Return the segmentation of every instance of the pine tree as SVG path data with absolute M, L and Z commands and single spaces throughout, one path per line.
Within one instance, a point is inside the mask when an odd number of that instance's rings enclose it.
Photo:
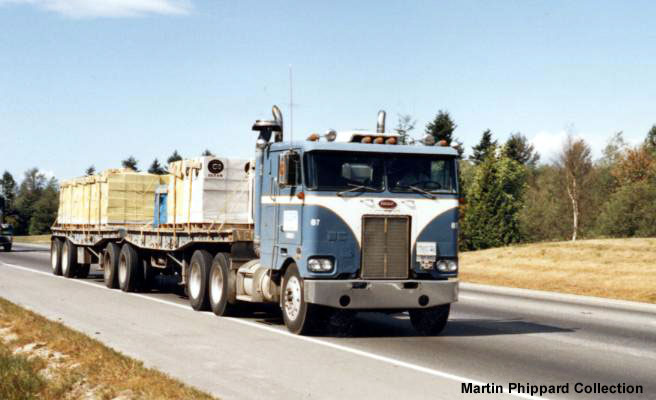
M 129 156 L 128 158 L 122 161 L 122 167 L 125 168 L 131 169 L 138 172 L 139 170 L 137 167 L 138 162 L 133 156 Z
M 503 147 L 503 154 L 508 157 L 524 165 L 535 166 L 539 160 L 540 157 L 538 153 L 534 151 L 534 146 L 530 144 L 526 137 L 520 133 L 513 133 Z
M 446 140 L 447 145 L 451 145 L 453 139 L 453 133 L 457 126 L 451 118 L 448 112 L 441 110 L 439 111 L 433 120 L 426 125 L 425 133 L 432 135 L 435 139 L 436 143 L 442 140 Z
M 167 158 L 167 164 L 169 164 L 172 162 L 178 161 L 182 160 L 182 156 L 179 154 L 177 150 L 174 150 L 173 154 Z
M 201 155 L 202 156 L 215 156 L 209 149 L 205 149 Z
M 488 157 L 489 154 L 493 154 L 495 149 L 497 145 L 497 141 L 492 139 L 492 132 L 488 129 L 483 132 L 483 133 L 480 141 L 478 145 L 472 147 L 473 153 L 469 158 L 474 164 L 479 164 L 484 161 L 484 159 Z
M 92 165 L 86 169 L 85 174 L 86 176 L 90 176 L 95 174 L 96 172 L 95 166 L 93 165 Z
M 157 158 L 155 158 L 151 164 L 148 170 L 148 173 L 160 175 L 166 174 L 166 170 L 162 167 Z
M 59 201 L 58 185 L 55 178 L 51 178 L 43 189 L 38 199 L 34 204 L 34 211 L 30 218 L 28 230 L 30 235 L 35 235 L 48 233 L 51 225 L 55 222 Z
M 498 157 L 491 155 L 476 167 L 472 181 L 467 191 L 467 203 L 462 223 L 464 246 L 469 249 L 483 249 L 491 247 L 497 247 L 520 242 L 521 238 L 519 212 L 522 208 L 526 177 L 526 168 L 514 160 L 504 156 Z

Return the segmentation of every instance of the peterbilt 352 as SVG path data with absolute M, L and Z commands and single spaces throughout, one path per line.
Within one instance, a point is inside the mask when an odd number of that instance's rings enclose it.
M 328 131 L 324 134 L 310 134 L 305 140 L 285 141 L 281 112 L 274 106 L 274 120 L 255 121 L 252 129 L 258 133 L 254 158 L 243 165 L 244 194 L 241 201 L 224 197 L 217 201 L 240 203 L 249 212 L 245 220 L 194 220 L 192 210 L 194 190 L 195 179 L 222 179 L 229 160 L 219 157 L 207 157 L 169 170 L 181 176 L 177 189 L 174 176 L 166 188 L 154 191 L 155 215 L 164 207 L 169 207 L 169 218 L 144 225 L 105 223 L 100 209 L 94 222 L 69 221 L 59 218 L 53 227 L 51 254 L 53 272 L 71 277 L 86 277 L 91 263 L 98 263 L 104 274 L 106 285 L 128 291 L 146 290 L 156 274 L 174 275 L 185 288 L 192 307 L 197 310 L 211 309 L 217 315 L 229 315 L 243 303 L 274 303 L 280 306 L 285 325 L 293 333 L 322 332 L 331 313 L 350 313 L 363 311 L 408 312 L 412 324 L 420 333 L 431 335 L 441 333 L 447 322 L 451 305 L 458 297 L 458 256 L 457 249 L 459 200 L 456 150 L 427 137 L 412 144 L 402 144 L 400 135 L 385 132 L 385 113 L 380 111 L 376 131 Z M 180 208 L 188 195 L 190 210 L 170 212 L 171 207 Z M 181 195 L 172 192 L 187 184 L 186 176 L 190 177 L 188 189 Z M 102 203 L 102 190 L 98 189 L 98 201 Z

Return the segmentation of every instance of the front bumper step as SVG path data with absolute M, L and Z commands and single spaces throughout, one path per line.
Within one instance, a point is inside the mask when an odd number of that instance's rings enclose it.
M 409 309 L 426 308 L 455 302 L 458 298 L 458 279 L 442 280 L 443 281 L 423 280 L 384 281 L 368 280 L 304 280 L 304 295 L 305 302 L 345 309 Z

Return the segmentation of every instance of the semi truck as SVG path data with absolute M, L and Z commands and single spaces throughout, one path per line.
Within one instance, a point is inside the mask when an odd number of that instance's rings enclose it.
M 99 209 L 84 207 L 83 220 L 66 219 L 60 205 L 60 215 L 52 227 L 51 260 L 53 274 L 74 278 L 86 278 L 91 264 L 98 264 L 107 286 L 129 292 L 147 290 L 157 274 L 173 275 L 184 288 L 193 310 L 212 310 L 217 316 L 232 316 L 242 303 L 277 303 L 288 331 L 298 334 L 322 333 L 331 313 L 371 311 L 392 313 L 407 312 L 412 325 L 422 335 L 437 335 L 446 327 L 451 304 L 458 299 L 458 223 L 459 203 L 457 151 L 429 135 L 414 143 L 404 144 L 396 133 L 385 133 L 385 111 L 379 113 L 375 131 L 328 131 L 324 134 L 311 133 L 305 140 L 285 141 L 281 111 L 273 106 L 273 120 L 257 120 L 251 128 L 257 133 L 254 159 L 236 164 L 228 159 L 211 156 L 170 165 L 169 183 L 158 185 L 153 194 L 153 221 L 146 224 L 107 222 Z M 204 208 L 218 207 L 219 218 L 235 207 L 242 211 L 239 218 L 202 219 L 192 209 L 205 188 L 229 178 L 224 174 L 237 174 L 238 190 L 233 196 L 205 198 Z M 126 187 L 115 185 L 106 189 L 98 182 L 99 190 L 89 189 L 82 202 L 113 203 L 112 195 Z M 62 204 L 73 204 L 83 197 L 69 191 Z M 130 206 L 130 199 L 123 198 L 123 204 Z

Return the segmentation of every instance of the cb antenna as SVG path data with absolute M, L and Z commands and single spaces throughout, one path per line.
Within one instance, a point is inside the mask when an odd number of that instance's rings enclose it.
M 293 75 L 292 66 L 290 63 L 289 68 L 289 98 L 290 120 L 290 146 L 293 140 Z

